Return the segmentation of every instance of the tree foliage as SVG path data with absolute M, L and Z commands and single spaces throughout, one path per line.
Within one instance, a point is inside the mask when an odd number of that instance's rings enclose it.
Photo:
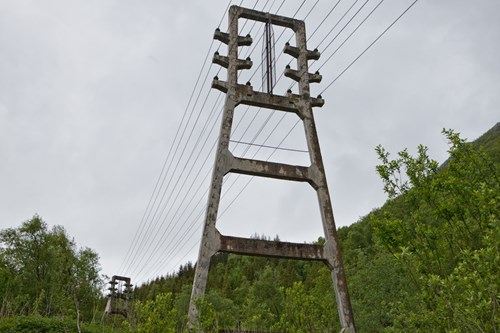
M 396 160 L 389 160 L 389 155 L 381 146 L 376 149 L 383 164 L 377 167 L 390 199 L 385 207 L 383 216 L 376 221 L 375 228 L 378 239 L 401 263 L 414 287 L 414 291 L 409 297 L 394 304 L 394 331 L 493 332 L 500 328 L 499 297 L 500 293 L 499 208 L 500 185 L 498 164 L 482 150 L 467 143 L 456 133 L 450 130 L 443 130 L 448 141 L 450 157 L 438 172 L 437 163 L 428 157 L 426 148 L 419 146 L 418 155 L 414 157 L 403 151 Z
M 63 227 L 56 226 L 49 230 L 47 224 L 36 214 L 32 219 L 26 221 L 18 228 L 9 228 L 0 232 L 0 295 L 1 301 L 0 318 L 25 315 L 38 315 L 47 317 L 56 316 L 76 318 L 87 321 L 94 321 L 99 306 L 99 302 L 102 297 L 100 291 L 102 283 L 99 273 L 100 269 L 97 254 L 89 248 L 77 248 L 74 241 L 69 238 Z
M 394 158 L 381 146 L 375 148 L 381 162 L 377 169 L 389 198 L 383 207 L 374 210 L 352 225 L 338 230 L 347 279 L 357 328 L 361 332 L 498 332 L 500 328 L 500 265 L 499 180 L 500 144 L 498 124 L 496 132 L 490 132 L 474 144 L 468 143 L 452 130 L 442 131 L 449 143 L 450 158 L 441 166 L 429 157 L 427 147 L 418 146 L 415 157 L 405 149 Z M 323 263 L 315 262 L 242 256 L 220 253 L 213 257 L 208 279 L 206 296 L 196 301 L 199 311 L 199 328 L 206 332 L 218 332 L 228 329 L 263 332 L 338 332 L 340 328 L 330 271 Z M 29 332 L 44 331 L 45 327 L 53 327 L 53 331 L 75 331 L 74 322 L 64 324 L 62 319 L 48 321 L 43 316 L 77 318 L 79 313 L 84 321 L 91 321 L 95 316 L 100 298 L 98 256 L 88 248 L 78 249 L 61 227 L 49 228 L 37 215 L 16 229 L 0 231 L 0 291 L 2 299 L 0 332 L 24 331 Z M 195 266 L 188 262 L 175 274 L 157 278 L 136 288 L 133 309 L 120 330 L 124 332 L 188 332 L 187 315 Z M 28 315 L 15 322 L 5 316 Z M 82 332 L 94 330 L 82 324 L 79 328 Z M 255 234 L 255 238 L 269 238 Z
M 429 157 L 427 147 L 419 146 L 415 157 L 405 149 L 393 159 L 382 146 L 375 148 L 381 162 L 377 169 L 389 199 L 382 208 L 373 211 L 353 225 L 338 229 L 355 317 L 359 331 L 374 332 L 493 332 L 499 328 L 500 260 L 498 161 L 482 148 L 468 143 L 452 130 L 443 132 L 449 143 L 450 159 L 441 166 Z M 210 329 L 238 328 L 243 330 L 293 332 L 333 332 L 339 330 L 330 272 L 321 264 L 290 260 L 281 260 L 220 254 L 215 256 L 209 276 L 208 291 L 204 305 Z M 183 294 L 174 295 L 189 300 L 188 290 Z M 178 285 L 166 280 L 158 285 Z M 191 280 L 194 268 L 190 267 L 188 284 Z M 145 285 L 139 289 L 150 289 L 152 285 Z M 182 279 L 172 275 L 171 281 Z

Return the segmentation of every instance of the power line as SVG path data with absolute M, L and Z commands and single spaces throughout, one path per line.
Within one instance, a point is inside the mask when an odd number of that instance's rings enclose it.
M 318 45 L 318 49 L 322 43 L 330 36 L 335 29 L 342 21 L 356 4 L 360 0 L 355 0 L 347 10 L 340 18 L 336 23 L 323 38 Z M 366 0 L 364 4 L 356 11 L 348 22 L 343 26 L 338 34 L 334 38 L 322 51 L 323 52 L 328 49 L 328 48 L 332 43 L 340 34 L 360 12 L 362 8 L 366 5 L 369 0 Z M 340 1 L 339 0 L 332 8 L 321 22 L 317 27 L 314 32 L 318 30 L 326 19 L 333 11 L 338 5 Z M 292 89 L 298 82 L 292 82 L 288 88 L 288 90 Z M 284 71 L 280 75 L 280 79 L 284 75 Z M 288 65 L 290 65 L 293 60 L 289 60 Z M 307 41 L 309 41 L 312 36 L 308 37 Z M 283 53 L 281 53 L 278 58 L 279 59 Z M 317 61 L 315 60 L 311 63 L 313 64 Z M 291 40 L 289 38 L 288 42 Z
M 219 220 L 226 212 L 235 201 L 243 192 L 248 186 L 255 177 L 256 176 L 251 176 L 247 183 L 245 185 L 239 192 L 236 196 L 229 204 L 221 213 L 218 217 Z M 279 147 L 283 144 L 283 143 L 288 137 L 298 124 L 299 124 L 300 120 L 297 120 L 297 121 L 287 133 L 278 145 L 277 147 L 272 147 L 275 149 L 274 150 L 269 156 L 266 160 L 267 161 L 271 158 L 278 149 L 283 149 Z M 282 118 L 284 118 L 285 114 L 284 114 Z
M 322 25 L 325 21 L 332 13 L 337 7 L 341 1 L 342 0 L 338 0 L 335 4 L 330 10 L 327 14 L 322 20 L 312 33 L 310 34 L 307 40 L 308 40 L 314 36 L 314 35 Z
M 282 148 L 274 146 L 265 145 L 261 144 L 257 144 L 240 141 L 234 140 L 230 140 L 230 142 L 242 144 L 247 145 L 260 147 L 265 148 L 277 149 L 286 151 L 299 152 L 303 153 L 307 153 L 310 151 L 306 150 L 302 150 L 289 148 Z
M 150 208 L 149 212 L 147 215 L 146 220 L 141 220 L 139 236 L 137 236 L 137 230 L 132 243 L 132 244 L 127 253 L 124 263 L 129 261 L 128 268 L 132 265 L 138 252 L 136 249 L 138 243 L 139 249 L 143 242 L 138 242 L 144 230 L 144 226 L 152 211 L 154 205 L 163 186 L 165 180 L 170 170 L 173 160 L 184 134 L 185 130 L 194 110 L 194 105 L 191 111 L 190 116 L 187 121 L 180 139 L 178 141 L 177 139 L 186 115 L 202 74 L 207 62 L 211 50 L 214 43 L 213 39 L 211 44 L 204 59 L 202 68 L 199 73 L 195 84 L 181 121 L 178 128 L 172 145 L 170 148 L 166 158 L 158 180 L 164 175 L 163 176 L 160 187 L 157 192 L 152 205 L 148 204 L 146 211 Z M 219 23 L 219 27 L 227 13 L 232 1 L 231 0 L 228 4 Z M 164 173 L 165 166 L 170 158 L 170 163 L 166 173 Z M 176 142 L 178 142 L 172 157 L 171 153 Z M 130 263 L 129 254 L 134 253 Z M 155 191 L 158 187 L 158 181 L 155 186 Z M 197 102 L 200 95 L 199 93 L 195 103 L 196 104 Z M 205 85 L 207 75 L 205 78 L 203 85 Z M 146 234 L 149 230 L 150 224 L 146 231 Z M 152 198 L 155 193 L 153 190 Z M 240 4 L 241 5 L 243 1 L 242 0 Z M 144 241 L 144 235 L 142 239 Z M 126 264 L 122 264 L 123 267 Z M 207 73 L 208 76 L 209 71 Z
M 294 16 L 296 15 L 305 2 L 306 1 L 303 1 L 300 6 L 298 10 L 296 11 Z M 316 2 L 314 6 L 313 6 L 306 16 L 307 17 L 311 12 L 313 8 L 314 10 L 314 7 L 318 2 Z M 262 131 L 263 127 L 261 127 L 261 128 L 257 134 L 257 135 Z M 265 127 L 265 125 L 269 120 L 269 116 L 264 125 Z M 330 12 L 331 14 L 331 11 Z M 281 35 L 280 36 L 281 38 Z
M 192 222 L 188 228 L 183 234 L 179 240 L 172 246 L 172 250 L 166 255 L 164 257 L 161 262 L 158 266 L 163 267 L 165 263 L 164 263 L 171 255 L 173 251 L 179 244 L 187 235 L 190 230 L 194 227 L 196 222 L 203 214 L 204 210 L 201 210 L 197 216 Z M 230 190 L 241 176 L 242 175 L 237 175 L 235 180 L 229 186 L 227 189 L 227 192 L 223 193 L 222 198 L 223 198 L 228 194 Z M 298 123 L 298 121 L 280 143 L 278 147 L 274 147 L 274 152 L 267 158 L 269 159 L 289 135 L 293 129 Z M 280 120 L 275 126 L 271 132 L 264 141 L 266 143 L 270 136 L 284 118 L 286 114 L 283 114 Z M 263 127 L 269 122 L 267 118 L 262 126 L 259 130 L 259 132 L 262 131 Z M 254 158 L 260 150 L 259 147 L 258 151 L 253 154 L 252 158 Z M 224 185 L 229 178 L 230 177 L 224 178 Z M 258 134 L 254 136 L 253 141 L 258 137 Z M 209 189 L 209 186 L 204 193 L 207 194 Z M 248 150 L 246 149 L 243 155 L 245 155 Z M 226 210 L 230 207 L 226 207 L 225 211 Z M 186 220 L 183 226 L 188 221 Z M 223 214 L 218 217 L 220 218 Z
M 190 230 L 196 225 L 195 223 L 203 214 L 204 210 L 201 210 L 192 222 L 189 227 L 178 241 L 172 248 L 172 249 L 176 248 L 177 245 L 184 240 Z M 229 208 L 248 186 L 251 181 L 254 177 L 251 177 L 244 187 L 239 192 L 237 195 L 221 213 L 218 217 L 218 221 L 222 217 Z M 277 147 L 273 147 L 273 151 L 266 160 L 269 160 L 280 147 L 296 126 L 300 121 L 297 121 L 280 142 Z M 164 267 L 164 262 L 166 258 L 167 260 L 171 257 L 173 250 L 172 251 L 162 258 L 162 263 L 157 266 Z M 238 175 L 235 180 L 230 186 L 227 191 L 229 191 L 232 186 L 236 183 L 237 179 L 239 179 L 241 175 Z M 190 248 L 192 249 L 195 245 L 199 244 L 199 240 Z M 161 269 L 158 269 L 154 275 L 158 274 Z M 265 142 L 269 139 L 270 135 L 263 141 Z M 281 119 L 282 121 L 286 114 L 283 114 Z M 252 158 L 254 158 L 258 152 L 255 152 Z M 223 194 L 223 198 L 224 197 L 228 192 L 227 192 Z M 274 131 L 279 123 L 278 123 L 273 130 Z M 208 194 L 208 189 L 204 192 Z
M 119 272 L 127 263 L 130 253 L 134 251 L 136 243 L 137 238 L 140 238 L 143 230 L 146 216 L 149 209 L 155 203 L 159 192 L 155 195 L 157 189 L 165 169 L 168 160 L 169 160 L 173 145 L 172 145 L 163 164 L 160 174 L 155 184 L 153 191 L 149 200 L 145 211 L 141 219 L 139 226 L 134 235 L 132 242 L 132 247 L 131 245 L 126 253 L 125 258 L 120 267 Z M 198 75 L 181 120 L 181 121 L 174 137 L 174 145 L 177 138 L 188 109 L 194 95 L 200 79 L 207 62 L 211 50 L 214 43 L 214 41 L 212 40 Z M 230 0 L 226 8 L 219 24 L 220 25 L 226 15 L 231 4 L 232 0 Z M 153 204 L 151 203 L 154 197 Z
M 352 65 L 357 62 L 357 60 L 367 52 L 383 35 L 396 23 L 419 1 L 415 0 L 412 4 L 390 24 L 382 33 L 363 50 L 345 69 L 333 80 L 324 88 L 320 94 L 322 94 L 334 84 Z
M 366 0 L 348 21 L 340 30 L 334 37 L 327 45 L 323 50 L 325 50 L 329 48 L 330 46 L 344 30 L 352 21 L 360 12 L 370 0 Z M 319 44 L 318 47 L 319 49 Z
M 171 202 L 171 194 L 164 204 L 164 207 L 161 212 L 159 216 L 162 216 L 168 203 Z M 164 219 L 165 220 L 169 213 L 170 213 L 173 206 L 177 200 L 178 198 L 178 196 L 176 196 L 173 203 L 171 204 L 170 208 L 167 213 L 167 214 Z M 165 234 L 168 230 L 170 226 L 172 221 L 171 221 L 165 230 L 163 234 Z M 180 178 L 178 178 L 178 180 L 174 186 L 174 191 L 175 189 L 179 183 Z M 147 252 L 150 248 L 152 243 L 150 242 L 146 250 Z M 189 158 L 188 157 L 188 161 L 190 160 L 194 151 L 193 150 Z M 196 145 L 195 143 L 195 148 L 197 147 L 199 140 L 198 138 Z M 176 164 L 175 170 L 177 169 L 177 165 Z M 156 223 L 155 224 L 159 221 L 159 218 L 158 218 Z M 204 129 L 203 128 L 202 133 L 205 129 L 205 126 Z M 152 255 L 151 254 L 149 258 L 151 258 Z M 180 158 L 182 158 L 182 153 Z M 184 181 L 183 186 L 185 183 Z M 150 259 L 146 260 L 149 261 L 149 260 Z M 203 110 L 203 105 L 202 108 Z M 172 194 L 173 192 L 170 193 Z M 155 251 L 151 252 L 152 253 Z
M 184 197 L 181 201 L 182 203 L 186 197 L 194 184 L 198 178 L 203 168 L 200 168 L 188 189 Z M 148 258 L 140 270 L 143 270 L 145 266 L 149 263 L 153 254 L 157 252 L 160 242 L 157 242 L 155 248 L 151 251 L 151 255 Z M 177 214 L 179 206 L 175 213 L 170 222 L 165 229 L 159 240 L 163 239 L 170 226 L 171 226 L 174 220 L 173 219 Z M 212 152 L 215 147 L 215 142 L 205 158 L 203 165 L 205 164 Z M 191 169 L 187 174 L 190 175 L 200 155 L 200 153 L 197 158 L 192 165 Z M 217 120 L 220 116 L 220 112 L 218 117 L 214 119 L 211 130 L 213 130 Z M 178 196 L 177 196 L 173 203 L 171 209 L 177 200 Z M 204 147 L 208 139 L 208 135 L 203 145 Z M 168 210 L 167 217 L 170 212 L 172 210 Z M 200 152 L 201 154 L 201 149 Z M 183 185 L 184 186 L 185 182 Z
M 172 174 L 174 174 L 178 168 L 181 161 L 186 151 L 187 144 L 190 140 L 192 136 L 194 130 L 201 116 L 201 111 L 196 118 L 195 122 L 190 131 L 187 139 L 174 167 Z M 166 206 L 171 197 L 173 192 L 171 191 L 166 203 L 164 203 L 163 207 L 155 223 L 154 221 L 156 217 L 161 206 L 160 202 L 156 208 L 151 219 L 152 223 L 147 226 L 146 233 L 150 230 L 151 226 L 154 231 L 163 213 Z M 181 134 L 181 140 L 183 139 L 193 114 L 202 92 L 201 89 L 198 94 L 194 104 L 192 108 L 187 121 L 185 124 Z M 165 197 L 165 196 L 172 181 L 173 177 L 170 178 L 166 186 L 160 199 L 161 203 Z M 139 248 L 146 246 L 150 247 L 151 243 L 146 240 L 150 237 L 146 236 L 146 238 L 143 238 L 139 244 Z M 175 157 L 181 144 L 177 145 L 173 156 Z M 209 74 L 208 70 L 204 79 L 204 83 L 206 82 Z M 137 256 L 134 256 L 130 264 L 133 265 Z M 169 171 L 174 159 L 172 158 L 168 169 Z M 203 104 L 202 109 L 205 104 L 208 97 L 208 93 Z M 174 185 L 174 189 L 179 181 L 179 177 Z M 164 175 L 164 179 L 165 179 L 168 172 Z M 154 237 L 158 234 L 155 233 L 153 237 Z
M 320 93 L 322 94 L 336 81 L 359 59 L 362 55 L 382 37 L 401 17 L 419 0 L 415 0 L 396 20 L 378 36 L 366 49 L 351 62 L 349 66 L 347 66 L 331 83 Z M 341 45 L 342 47 L 345 43 L 353 34 L 360 26 L 360 25 L 364 23 L 368 17 L 367 15 L 363 21 L 348 37 Z M 236 197 L 231 202 L 231 204 L 223 211 L 225 212 L 237 198 L 246 187 L 247 186 L 245 186 Z M 320 68 L 321 68 L 330 60 L 333 55 L 331 55 Z M 188 230 L 192 230 L 192 226 L 196 224 L 191 224 L 193 225 L 183 233 L 185 234 L 190 231 Z M 334 55 L 338 50 L 341 47 L 339 47 L 334 51 Z M 261 130 L 260 130 L 255 137 L 257 137 L 261 132 Z M 174 251 L 175 247 L 171 248 L 171 252 Z M 238 143 L 244 144 L 244 142 L 242 141 Z M 167 256 L 163 258 L 169 260 Z M 218 217 L 220 218 L 223 214 L 222 214 Z M 372 9 L 372 11 L 369 15 L 374 11 Z M 191 249 L 195 246 L 197 245 L 195 244 Z M 324 22 L 326 18 L 322 21 L 323 22 Z M 248 129 L 250 127 L 247 127 L 247 131 Z M 320 27 L 318 26 L 317 30 Z M 176 238 L 178 237 L 174 237 L 174 239 Z M 331 12 L 332 11 L 328 12 L 331 13 Z M 248 151 L 248 150 L 249 149 L 245 150 Z M 162 267 L 164 267 L 163 264 Z M 245 132 L 246 134 L 246 129 Z M 256 144 L 251 144 L 254 145 Z
M 139 248 L 141 248 L 142 245 L 147 238 L 150 238 L 146 236 L 145 236 L 139 244 Z M 179 161 L 181 159 L 184 154 L 186 146 L 187 145 L 185 145 L 181 154 L 181 157 L 179 157 Z M 152 218 L 154 221 L 154 218 L 158 210 L 160 204 L 158 204 L 156 211 L 155 209 L 155 214 L 153 214 L 153 218 Z M 154 230 L 156 227 L 156 225 L 159 220 L 158 218 L 157 221 L 157 222 L 152 224 Z M 189 123 L 190 117 L 184 128 L 183 134 L 184 134 L 186 128 L 188 123 Z M 163 193 L 165 194 L 170 184 L 170 181 L 169 183 L 165 189 L 165 190 Z M 135 257 L 134 257 L 129 265 L 130 266 L 134 263 L 135 259 Z M 178 162 L 173 172 L 174 174 L 177 169 L 178 165 Z M 151 226 L 151 223 L 148 227 L 148 230 L 147 228 L 146 233 L 148 232 Z M 179 144 L 176 148 L 176 151 L 174 152 L 174 156 L 176 155 L 177 149 L 179 146 Z M 188 139 L 188 142 L 191 136 L 193 131 L 192 130 Z M 160 200 L 160 202 L 163 201 L 164 197 L 164 194 Z M 208 71 L 207 74 L 205 77 L 205 82 L 208 75 Z M 164 180 L 168 173 L 168 172 L 164 175 Z M 199 93 L 196 102 L 197 102 L 200 95 Z M 197 103 L 195 103 L 195 105 L 192 110 L 193 111 Z M 183 136 L 183 135 L 181 135 L 181 141 Z M 165 202 L 164 207 L 166 207 L 166 203 Z M 159 189 L 157 195 L 157 197 L 159 193 Z M 221 23 L 222 21 L 224 19 L 221 19 Z M 197 122 L 199 118 L 198 116 L 197 120 Z M 193 126 L 193 130 L 194 128 L 196 126 Z M 165 210 L 162 210 L 162 214 L 163 212 Z M 172 158 L 171 163 L 173 160 Z M 142 234 L 141 232 L 140 236 Z M 206 63 L 206 58 L 205 61 Z M 181 125 L 182 127 L 182 122 Z M 167 202 L 169 201 L 168 199 Z M 139 252 L 138 250 L 137 252 Z M 229 8 L 229 5 L 228 6 Z M 207 96 L 208 98 L 208 95 Z M 206 102 L 206 99 L 205 100 Z M 192 116 L 192 113 L 191 114 Z M 179 141 L 180 143 L 180 140 Z M 192 157 L 192 154 L 191 155 Z M 152 210 L 152 207 L 151 208 Z M 151 213 L 151 210 L 150 211 Z M 160 215 L 161 217 L 161 214 Z M 149 215 L 148 216 L 149 218 Z
M 358 2 L 360 0 L 355 0 L 340 19 L 335 24 L 321 40 L 318 44 L 317 48 L 319 49 L 319 48 L 328 37 L 342 21 L 344 18 Z
M 331 60 L 331 59 L 339 50 L 350 38 L 365 22 L 373 13 L 384 1 L 385 0 L 380 0 L 378 3 L 368 14 L 358 25 L 348 36 L 337 48 L 325 61 L 318 69 L 319 70 L 324 67 L 326 63 Z

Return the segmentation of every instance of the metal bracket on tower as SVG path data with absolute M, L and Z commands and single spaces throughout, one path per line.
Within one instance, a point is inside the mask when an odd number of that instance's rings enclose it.
M 320 54 L 318 50 L 308 50 L 306 44 L 305 23 L 299 20 L 257 11 L 233 5 L 229 11 L 229 33 L 224 33 L 217 29 L 213 38 L 228 45 L 228 56 L 222 56 L 217 53 L 214 55 L 213 62 L 227 69 L 227 82 L 215 77 L 212 83 L 212 87 L 226 93 L 226 98 L 215 164 L 213 172 L 202 238 L 192 291 L 189 313 L 190 326 L 195 327 L 199 316 L 195 301 L 205 293 L 211 257 L 218 252 L 225 252 L 250 255 L 323 261 L 330 268 L 338 307 L 338 313 L 343 332 L 355 333 L 355 327 L 335 224 L 331 202 L 312 109 L 324 105 L 324 100 L 319 96 L 313 99 L 310 95 L 310 83 L 320 82 L 322 77 L 319 73 L 308 73 L 308 60 L 319 60 Z M 316 190 L 320 206 L 323 227 L 326 241 L 324 245 L 316 245 L 251 239 L 221 235 L 216 227 L 216 223 L 224 175 L 230 172 L 292 181 L 307 182 Z M 280 111 L 295 113 L 303 122 L 311 162 L 311 166 L 300 166 L 234 157 L 228 149 L 235 108 L 242 104 Z M 273 94 L 272 89 L 267 92 L 258 92 L 249 84 L 242 85 L 237 82 L 239 70 L 252 68 L 251 59 L 243 60 L 238 58 L 238 46 L 249 46 L 253 42 L 250 36 L 238 36 L 238 22 L 240 18 L 257 21 L 269 25 L 275 25 L 294 30 L 297 45 L 293 46 L 287 43 L 284 48 L 285 53 L 295 58 L 297 62 L 297 69 L 286 68 L 284 75 L 298 82 L 299 94 L 293 94 L 290 90 L 283 96 Z M 267 55 L 269 59 L 271 46 L 267 45 Z

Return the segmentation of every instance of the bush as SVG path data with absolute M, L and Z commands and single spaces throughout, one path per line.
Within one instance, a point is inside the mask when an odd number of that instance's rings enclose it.
M 78 332 L 77 325 L 75 320 L 67 320 L 55 317 L 45 317 L 34 315 L 35 316 L 12 317 L 2 318 L 0 321 L 0 333 L 69 333 Z M 97 324 L 83 324 L 81 327 L 81 333 L 104 333 L 111 332 L 113 329 L 106 327 L 102 327 Z

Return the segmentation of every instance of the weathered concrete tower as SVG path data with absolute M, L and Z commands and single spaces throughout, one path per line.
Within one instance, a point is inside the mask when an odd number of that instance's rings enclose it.
M 105 310 L 105 315 L 118 314 L 127 317 L 129 313 L 129 307 L 132 294 L 132 286 L 130 278 L 115 275 L 109 283 L 110 287 L 107 289 L 111 292 L 108 295 L 108 299 Z
M 321 82 L 321 75 L 317 73 L 313 74 L 308 72 L 308 60 L 318 60 L 321 54 L 316 50 L 307 50 L 305 25 L 303 21 L 256 11 L 232 5 L 229 11 L 229 33 L 215 32 L 214 38 L 228 45 L 228 56 L 214 55 L 213 62 L 227 68 L 227 82 L 214 78 L 212 87 L 226 93 L 226 97 L 224 110 L 204 227 L 192 292 L 189 314 L 190 324 L 194 327 L 199 318 L 195 301 L 205 293 L 207 279 L 211 257 L 219 252 L 323 261 L 330 268 L 338 307 L 338 312 L 343 332 L 355 333 L 355 327 L 336 230 L 331 202 L 312 110 L 312 107 L 321 107 L 325 103 L 321 97 L 311 98 L 309 83 Z M 224 175 L 234 173 L 309 183 L 317 192 L 326 242 L 322 245 L 314 245 L 250 239 L 221 235 L 216 227 L 216 223 Z M 235 157 L 229 150 L 229 146 L 234 110 L 239 105 L 248 105 L 286 112 L 295 113 L 303 122 L 311 162 L 311 166 L 297 166 Z M 286 44 L 283 51 L 297 60 L 297 69 L 287 68 L 284 75 L 299 83 L 299 94 L 289 93 L 283 96 L 254 91 L 252 85 L 242 85 L 237 83 L 238 71 L 251 68 L 252 61 L 238 59 L 238 47 L 252 44 L 252 37 L 238 35 L 238 20 L 242 18 L 292 29 L 296 36 L 295 46 Z

